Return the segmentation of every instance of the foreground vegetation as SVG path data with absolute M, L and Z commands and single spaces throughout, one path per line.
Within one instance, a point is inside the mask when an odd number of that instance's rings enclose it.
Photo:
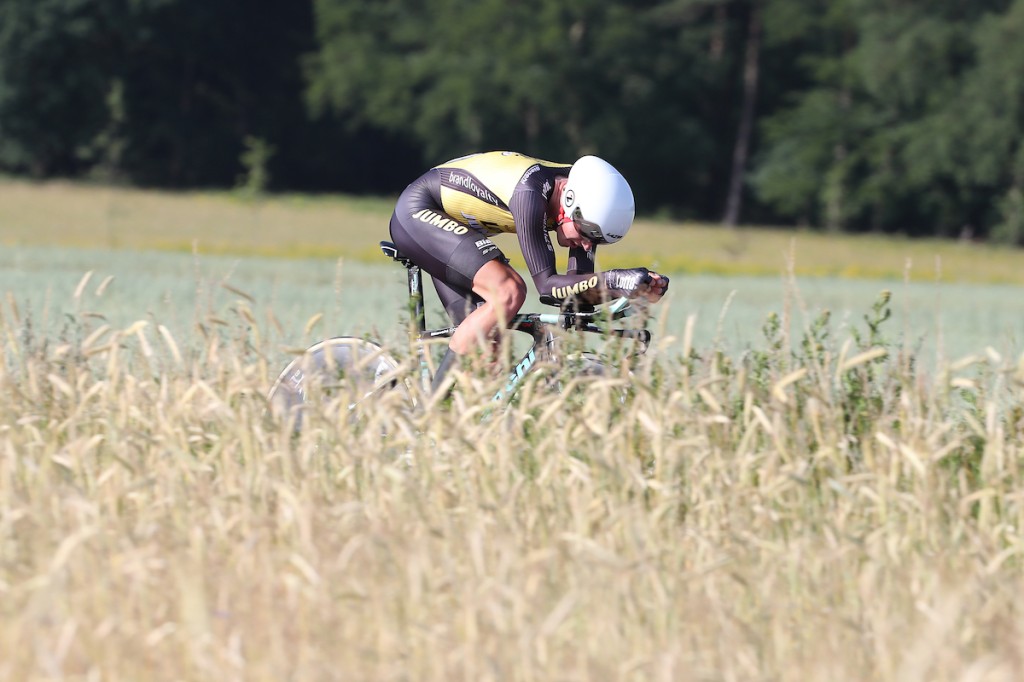
M 336 403 L 313 413 L 301 437 L 265 419 L 263 395 L 273 372 L 264 352 L 266 333 L 251 319 L 189 348 L 158 322 L 82 329 L 61 339 L 35 336 L 13 306 L 3 305 L 0 327 L 0 679 L 274 679 L 887 680 L 1020 679 L 1022 634 L 1022 369 L 993 351 L 926 374 L 887 335 L 888 301 L 882 297 L 850 333 L 840 335 L 823 315 L 792 337 L 771 317 L 757 346 L 735 360 L 694 343 L 689 333 L 667 340 L 625 374 L 592 380 L 560 396 L 529 382 L 513 407 L 496 414 L 486 410 L 487 380 L 463 375 L 451 405 L 411 411 L 389 398 L 364 422 L 350 425 Z
M 508 411 L 487 411 L 492 382 L 463 375 L 451 405 L 410 410 L 393 396 L 363 422 L 350 424 L 340 403 L 313 412 L 301 437 L 266 419 L 264 396 L 288 348 L 328 335 L 396 330 L 403 284 L 400 270 L 351 261 L 374 260 L 391 205 L 385 200 L 279 197 L 255 201 L 228 194 L 173 194 L 66 185 L 6 182 L 0 197 L 0 447 L 0 679 L 396 679 L 1014 680 L 1022 677 L 1021 443 L 1024 432 L 1016 290 L 939 283 L 953 280 L 1020 282 L 1022 254 L 965 244 L 851 239 L 826 241 L 812 235 L 641 222 L 633 239 L 601 253 L 603 266 L 655 258 L 671 273 L 775 274 L 775 278 L 678 277 L 670 301 L 660 307 L 658 347 L 624 374 L 581 380 L 558 396 L 529 381 Z M 804 293 L 772 289 L 786 270 L 909 279 L 870 307 L 880 283 L 814 280 Z M 953 355 L 920 351 L 942 314 Z

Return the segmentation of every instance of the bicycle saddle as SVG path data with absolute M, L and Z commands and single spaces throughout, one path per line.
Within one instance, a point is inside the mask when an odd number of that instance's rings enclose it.
M 383 253 L 390 258 L 402 264 L 404 267 L 409 268 L 415 266 L 409 258 L 399 251 L 398 247 L 394 243 L 387 241 L 380 241 L 380 247 Z

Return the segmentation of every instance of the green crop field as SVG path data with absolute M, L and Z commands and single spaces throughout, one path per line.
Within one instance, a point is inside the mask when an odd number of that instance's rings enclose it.
M 0 246 L 54 245 L 118 249 L 150 249 L 191 253 L 195 247 L 205 254 L 263 255 L 292 258 L 319 257 L 376 260 L 378 242 L 386 237 L 393 199 L 289 196 L 250 200 L 228 193 L 165 193 L 62 183 L 35 184 L 0 179 Z M 654 221 L 640 217 L 627 240 L 599 252 L 604 267 L 625 267 L 648 262 L 669 272 L 774 276 L 791 269 L 798 275 L 923 282 L 1024 284 L 1024 252 L 1016 249 L 936 240 L 912 240 L 871 236 L 829 236 L 818 233 L 751 228 L 730 230 L 712 226 Z
M 405 340 L 405 276 L 403 268 L 378 255 L 376 263 L 347 258 L 278 259 L 258 256 L 234 256 L 44 247 L 9 247 L 0 252 L 0 291 L 40 332 L 51 335 L 73 327 L 95 328 L 103 324 L 122 329 L 139 320 L 158 321 L 188 345 L 201 336 L 201 327 L 222 326 L 229 319 L 237 321 L 240 305 L 256 317 L 265 330 L 263 351 L 282 360 L 287 349 L 308 345 L 322 337 L 341 335 L 370 336 L 395 345 Z M 1020 317 L 1017 285 L 887 281 L 805 277 L 675 274 L 671 292 L 664 302 L 650 309 L 652 330 L 681 339 L 692 316 L 692 335 L 699 346 L 739 354 L 763 340 L 762 327 L 772 313 L 789 320 L 788 328 L 794 335 L 828 312 L 840 336 L 863 324 L 863 316 L 884 290 L 892 291 L 892 318 L 885 327 L 890 341 L 903 344 L 930 367 L 993 348 L 1008 356 L 1024 351 L 1024 318 Z M 428 321 L 437 327 L 448 324 L 428 287 Z M 527 307 L 537 309 L 536 296 L 529 297 Z
M 250 202 L 222 194 L 177 194 L 6 182 L 0 190 L 0 680 L 453 680 L 1013 680 L 1021 677 L 1024 606 L 1022 457 L 1024 375 L 1019 286 L 1022 253 L 970 245 L 868 238 L 827 240 L 817 235 L 642 223 L 631 246 L 601 253 L 602 264 L 656 257 L 673 279 L 671 296 L 651 311 L 655 348 L 606 377 L 565 378 L 561 394 L 546 389 L 545 373 L 530 377 L 510 405 L 497 410 L 488 401 L 498 377 L 462 371 L 450 404 L 408 403 L 394 392 L 359 420 L 350 419 L 345 398 L 314 408 L 299 436 L 266 416 L 265 390 L 294 350 L 325 336 L 345 333 L 383 338 L 403 361 L 403 272 L 374 253 L 390 209 L 384 200 L 282 197 Z
M 270 342 L 290 347 L 330 334 L 370 334 L 391 342 L 399 342 L 404 280 L 401 268 L 385 261 L 376 244 L 387 237 L 388 200 L 289 196 L 249 201 L 227 193 L 165 193 L 57 183 L 37 184 L 8 181 L 0 183 L 0 287 L 49 330 L 68 325 L 69 315 L 90 313 L 121 327 L 157 314 L 174 333 L 190 338 L 205 316 L 222 317 L 240 299 L 267 323 Z M 599 265 L 609 267 L 654 264 L 676 278 L 670 298 L 657 311 L 657 322 L 666 333 L 681 337 L 689 317 L 695 314 L 694 334 L 699 343 L 738 352 L 760 339 L 764 320 L 773 312 L 790 319 L 794 334 L 828 310 L 837 324 L 855 325 L 883 290 L 892 290 L 894 319 L 888 325 L 893 341 L 902 341 L 930 363 L 994 349 L 1009 355 L 1020 351 L 1024 328 L 1018 305 L 1017 285 L 1024 283 L 1024 251 L 930 240 L 917 241 L 871 237 L 835 237 L 761 229 L 731 231 L 716 227 L 640 222 L 626 242 L 600 250 Z M 514 254 L 515 248 L 507 238 L 497 240 Z M 230 287 L 242 290 L 253 299 L 241 299 Z M 319 321 L 306 333 L 307 322 L 316 316 Z M 435 305 L 432 320 L 442 325 Z

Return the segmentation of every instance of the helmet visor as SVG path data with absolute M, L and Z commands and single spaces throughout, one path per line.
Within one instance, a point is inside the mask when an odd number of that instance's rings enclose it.
M 582 216 L 581 210 L 577 207 L 572 213 L 572 220 L 577 231 L 592 242 L 597 243 L 604 243 L 605 241 L 603 233 L 600 227 L 597 223 L 585 220 Z

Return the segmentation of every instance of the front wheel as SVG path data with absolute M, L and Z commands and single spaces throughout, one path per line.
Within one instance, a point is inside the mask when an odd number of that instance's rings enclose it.
M 566 355 L 562 361 L 563 376 L 559 378 L 555 384 L 555 389 L 569 400 L 585 400 L 588 395 L 592 395 L 588 390 L 587 381 L 581 384 L 573 381 L 566 381 L 566 377 L 586 377 L 591 380 L 598 379 L 614 379 L 620 375 L 620 369 L 615 365 L 610 363 L 599 354 L 587 351 Z M 613 402 L 620 406 L 625 405 L 629 397 L 631 385 L 627 384 L 613 389 Z M 632 371 L 626 374 L 632 382 Z
M 600 356 L 596 353 L 586 351 L 572 354 L 566 358 L 565 363 L 568 368 L 576 375 L 581 376 L 602 377 L 610 374 L 611 369 Z
M 295 431 L 301 430 L 304 414 L 310 407 L 333 400 L 341 401 L 341 407 L 354 418 L 367 401 L 399 384 L 399 363 L 377 343 L 354 337 L 336 337 L 313 345 L 286 366 L 267 395 L 273 413 L 276 418 L 293 420 Z

